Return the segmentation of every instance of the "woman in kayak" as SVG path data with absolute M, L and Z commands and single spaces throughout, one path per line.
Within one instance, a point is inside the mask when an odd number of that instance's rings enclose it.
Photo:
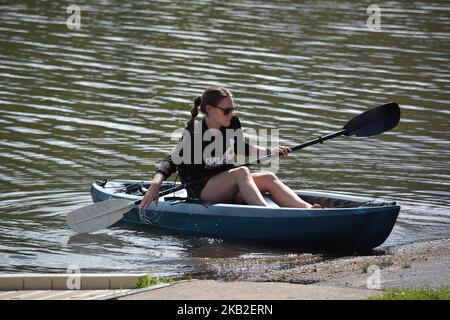
M 260 157 L 270 154 L 278 154 L 286 158 L 291 149 L 286 146 L 279 146 L 271 150 L 257 146 L 251 146 L 243 141 L 243 137 L 239 119 L 233 113 L 235 106 L 232 94 L 226 89 L 222 87 L 209 87 L 202 95 L 195 98 L 191 113 L 192 117 L 188 122 L 182 140 L 175 150 L 162 162 L 153 179 L 151 186 L 146 193 L 141 203 L 143 209 L 147 208 L 153 200 L 157 206 L 160 186 L 170 175 L 178 170 L 182 182 L 187 183 L 202 180 L 198 183 L 186 188 L 190 197 L 197 198 L 204 202 L 225 203 L 244 203 L 249 205 L 268 206 L 262 194 L 268 192 L 280 207 L 307 208 L 321 208 L 317 203 L 313 205 L 304 201 L 291 189 L 279 180 L 273 172 L 253 173 L 246 167 L 233 168 L 234 153 L 240 153 L 244 152 L 246 156 L 252 155 Z M 195 121 L 199 109 L 205 115 L 202 121 Z M 230 131 L 239 133 L 231 139 L 225 139 L 225 132 L 227 132 L 227 138 Z M 225 153 L 220 152 L 216 155 L 217 145 L 222 146 Z M 195 147 L 195 143 L 199 141 L 199 133 L 201 138 L 200 144 Z M 239 148 L 239 141 L 243 147 Z M 215 142 L 215 148 L 211 147 Z

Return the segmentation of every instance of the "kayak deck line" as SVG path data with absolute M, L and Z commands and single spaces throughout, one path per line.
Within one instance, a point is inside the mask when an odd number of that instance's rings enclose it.
M 393 228 L 401 207 L 394 202 L 333 192 L 306 190 L 295 190 L 298 196 L 310 203 L 320 203 L 323 209 L 291 208 L 279 207 L 268 193 L 264 195 L 270 207 L 223 203 L 204 203 L 198 200 L 187 198 L 186 190 L 180 190 L 160 198 L 158 208 L 153 203 L 145 210 L 140 210 L 139 206 L 135 206 L 129 211 L 125 213 L 120 221 L 133 224 L 143 224 L 148 226 L 157 227 L 181 234 L 238 240 L 261 241 L 271 243 L 287 242 L 296 246 L 307 248 L 318 247 L 327 248 L 340 247 L 344 249 L 360 250 L 371 249 L 380 245 L 386 240 Z M 91 188 L 91 195 L 94 202 L 113 199 L 131 201 L 137 201 L 143 198 L 142 190 L 151 186 L 149 182 L 130 180 L 115 180 L 104 183 L 92 183 Z M 160 191 L 168 190 L 177 184 L 169 183 L 162 183 Z

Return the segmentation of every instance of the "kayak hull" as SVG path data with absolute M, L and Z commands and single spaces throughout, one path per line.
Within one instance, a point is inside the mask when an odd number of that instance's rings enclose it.
M 179 198 L 185 195 L 185 191 L 177 192 L 175 196 L 160 198 L 158 208 L 153 204 L 144 212 L 140 212 L 137 206 L 123 216 L 124 223 L 145 224 L 191 235 L 240 240 L 261 241 L 273 243 L 286 243 L 290 245 L 307 248 L 339 249 L 350 249 L 363 250 L 375 248 L 383 243 L 392 231 L 401 207 L 393 203 L 387 203 L 380 200 L 376 201 L 372 199 L 342 195 L 337 193 L 330 193 L 296 190 L 297 194 L 307 201 L 321 203 L 324 209 L 279 208 L 266 194 L 267 201 L 271 203 L 272 207 L 264 207 L 245 205 L 201 203 L 197 201 L 186 201 Z M 112 199 L 126 199 L 132 201 L 140 200 L 142 196 L 121 192 L 119 185 L 132 185 L 138 182 L 121 180 L 116 182 L 116 188 L 105 188 L 96 183 L 91 185 L 91 195 L 94 202 Z M 162 185 L 161 190 L 173 185 Z

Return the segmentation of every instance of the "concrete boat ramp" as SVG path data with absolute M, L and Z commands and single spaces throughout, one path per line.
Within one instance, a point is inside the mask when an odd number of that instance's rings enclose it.
M 81 274 L 77 275 L 71 274 L 2 274 L 0 278 L 0 300 L 109 300 L 113 299 L 122 300 L 305 300 L 323 299 L 342 300 L 365 299 L 369 296 L 376 295 L 378 291 L 357 289 L 275 282 L 226 281 L 208 280 L 191 280 L 177 281 L 170 284 L 163 283 L 140 289 L 135 289 L 135 284 L 138 278 L 146 276 L 146 274 Z

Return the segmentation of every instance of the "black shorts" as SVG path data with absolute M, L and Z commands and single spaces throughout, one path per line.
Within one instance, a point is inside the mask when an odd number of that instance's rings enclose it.
M 208 182 L 210 178 L 209 178 L 204 181 L 200 182 L 190 186 L 187 186 L 186 189 L 189 197 L 191 198 L 195 198 L 200 199 L 200 196 L 202 191 Z
M 192 198 L 196 198 L 200 199 L 200 196 L 202 191 L 210 179 L 215 176 L 221 173 L 231 169 L 235 168 L 235 164 L 226 164 L 215 169 L 211 169 L 208 175 L 209 176 L 199 176 L 199 178 L 188 181 L 187 180 L 187 184 L 195 181 L 202 180 L 201 182 L 194 184 L 190 186 L 186 187 L 188 194 L 188 196 Z M 180 180 L 184 183 L 185 183 L 183 178 Z

